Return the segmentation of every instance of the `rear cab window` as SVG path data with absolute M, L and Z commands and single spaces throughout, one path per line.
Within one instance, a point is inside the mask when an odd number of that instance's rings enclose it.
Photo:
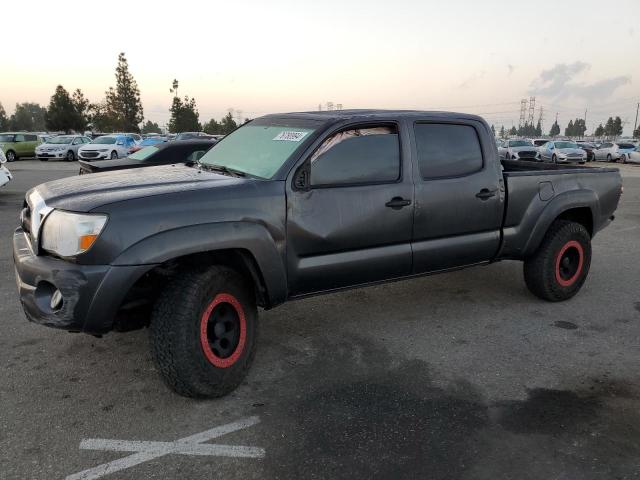
M 464 176 L 480 171 L 483 167 L 483 156 L 479 138 L 475 128 L 469 125 L 441 123 L 415 123 L 414 129 L 416 144 L 418 165 L 420 174 L 423 179 L 433 179 Z

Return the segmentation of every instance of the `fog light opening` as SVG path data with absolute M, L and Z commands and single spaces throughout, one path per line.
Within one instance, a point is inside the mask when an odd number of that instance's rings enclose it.
M 62 293 L 57 288 L 52 295 L 50 301 L 50 308 L 54 311 L 58 310 L 62 307 L 63 303 L 63 298 Z

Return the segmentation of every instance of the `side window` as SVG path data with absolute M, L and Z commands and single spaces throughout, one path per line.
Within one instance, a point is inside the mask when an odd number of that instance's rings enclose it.
M 186 159 L 185 161 L 188 162 L 195 162 L 202 158 L 206 152 L 205 150 L 198 150 L 200 151 L 195 151 L 190 154 Z
M 14 141 L 17 142 L 24 142 L 25 140 L 25 135 L 21 134 L 16 134 L 15 137 Z
M 77 145 L 82 143 L 81 139 L 79 138 L 75 138 L 72 143 L 72 145 Z
M 473 173 L 480 170 L 484 164 L 479 140 L 475 129 L 467 125 L 443 124 L 416 124 L 414 128 L 416 139 L 419 169 L 423 179 L 459 176 Z
M 36 141 L 38 140 L 38 136 L 36 135 L 25 135 L 26 141 Z
M 386 127 L 380 127 L 353 129 L 337 133 L 326 140 L 310 158 L 311 168 L 310 181 L 312 186 L 328 186 L 390 182 L 396 181 L 400 175 L 400 151 L 398 135 L 396 127 Z

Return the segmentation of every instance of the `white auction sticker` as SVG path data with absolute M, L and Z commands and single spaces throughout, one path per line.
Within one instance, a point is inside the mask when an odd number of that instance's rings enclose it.
M 307 132 L 295 131 L 282 131 L 272 140 L 277 141 L 287 141 L 298 142 L 302 140 L 307 134 Z

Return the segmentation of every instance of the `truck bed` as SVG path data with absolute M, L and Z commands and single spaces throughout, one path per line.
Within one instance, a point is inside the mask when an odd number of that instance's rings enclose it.
M 611 220 L 621 192 L 621 178 L 618 168 L 601 168 L 567 164 L 551 164 L 547 163 L 507 160 L 502 162 L 506 203 L 503 226 L 503 243 L 500 255 L 503 258 L 523 259 L 532 253 L 532 247 L 538 244 L 551 221 L 564 211 L 569 203 L 574 207 L 572 214 L 583 217 L 590 226 L 590 232 L 593 236 Z

